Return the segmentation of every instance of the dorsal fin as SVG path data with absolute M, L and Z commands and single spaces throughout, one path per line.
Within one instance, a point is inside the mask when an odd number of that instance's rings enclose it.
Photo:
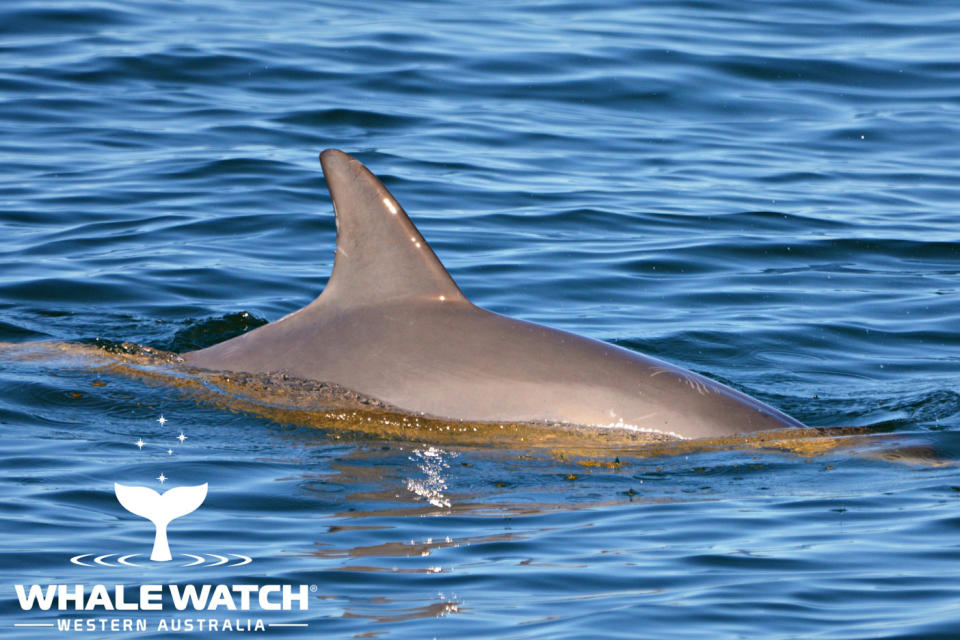
M 361 163 L 346 153 L 329 148 L 320 154 L 320 160 L 332 199 L 337 223 L 337 249 L 332 274 L 322 295 L 323 300 L 335 299 L 338 305 L 346 306 L 374 304 L 397 299 L 416 298 L 452 301 L 465 299 L 458 287 L 396 200 L 381 182 Z

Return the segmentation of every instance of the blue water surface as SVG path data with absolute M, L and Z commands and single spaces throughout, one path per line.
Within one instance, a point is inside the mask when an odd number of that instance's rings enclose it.
M 954 3 L 809 0 L 802 2 L 370 2 L 14 2 L 0 3 L 0 341 L 129 342 L 172 350 L 192 349 L 220 332 L 239 332 L 298 309 L 322 291 L 332 265 L 336 228 L 316 153 L 339 147 L 365 162 L 396 195 L 468 297 L 485 308 L 653 354 L 725 382 L 816 426 L 870 426 L 873 438 L 826 451 L 706 450 L 590 465 L 563 455 L 348 437 L 196 401 L 169 386 L 49 363 L 0 358 L 0 636 L 13 639 L 229 637 L 230 633 L 157 631 L 158 613 L 141 632 L 61 632 L 25 625 L 93 615 L 21 609 L 15 584 L 302 584 L 310 586 L 309 610 L 265 614 L 266 636 L 388 638 L 954 638 L 960 631 L 960 151 L 960 9 Z M 114 481 L 163 489 L 209 482 L 205 506 L 170 526 L 175 563 L 149 563 L 152 527 L 116 503 Z M 208 553 L 250 556 L 251 563 L 215 565 Z

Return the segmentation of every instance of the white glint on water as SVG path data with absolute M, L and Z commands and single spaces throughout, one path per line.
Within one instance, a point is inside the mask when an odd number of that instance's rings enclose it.
M 443 508 L 450 508 L 451 502 L 443 495 L 448 486 L 444 475 L 446 470 L 450 467 L 443 456 L 455 457 L 457 455 L 432 446 L 426 449 L 416 449 L 409 459 L 416 463 L 424 478 L 411 478 L 407 479 L 407 489 L 433 506 Z

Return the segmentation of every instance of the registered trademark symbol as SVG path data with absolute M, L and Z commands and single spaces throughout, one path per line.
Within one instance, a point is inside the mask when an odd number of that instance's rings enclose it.
M 310 591 L 313 592 L 317 592 L 318 590 L 318 589 L 317 585 L 313 584 L 314 585 L 310 585 Z

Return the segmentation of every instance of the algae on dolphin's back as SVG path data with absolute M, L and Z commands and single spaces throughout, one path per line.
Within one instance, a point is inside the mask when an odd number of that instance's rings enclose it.
M 849 437 L 870 432 L 865 428 L 806 428 L 690 440 L 675 439 L 659 434 L 614 427 L 595 427 L 558 423 L 466 422 L 412 414 L 339 385 L 302 379 L 279 372 L 255 374 L 214 371 L 187 366 L 178 354 L 131 343 L 98 340 L 91 343 L 48 342 L 0 343 L 0 356 L 134 378 L 146 383 L 171 387 L 201 403 L 232 411 L 246 412 L 278 423 L 317 428 L 336 439 L 371 439 L 455 446 L 486 447 L 531 451 L 554 456 L 577 458 L 587 461 L 586 467 L 608 467 L 612 460 L 676 455 L 708 450 L 737 449 L 762 449 L 804 456 L 820 455 L 851 443 Z

